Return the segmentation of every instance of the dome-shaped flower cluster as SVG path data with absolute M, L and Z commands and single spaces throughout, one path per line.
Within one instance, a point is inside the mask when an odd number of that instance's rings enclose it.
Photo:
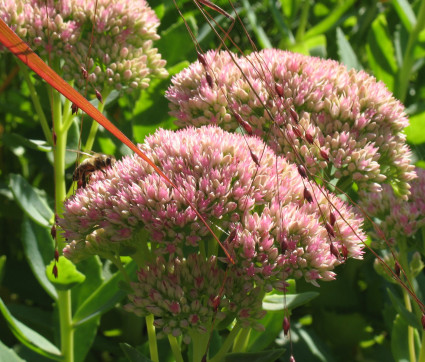
M 215 126 L 190 128 L 176 132 L 159 130 L 139 147 L 178 187 L 209 223 L 233 259 L 234 264 L 225 258 L 227 277 L 219 311 L 233 314 L 242 324 L 255 326 L 255 320 L 262 317 L 261 302 L 264 293 L 274 288 L 284 291 L 286 278 L 303 278 L 316 285 L 318 280 L 333 280 L 335 275 L 333 269 L 347 257 L 361 258 L 363 245 L 362 221 L 350 208 L 334 195 L 301 177 L 296 166 L 279 157 L 258 138 L 229 133 Z M 170 328 L 178 328 L 175 333 L 182 333 L 191 315 L 198 312 L 198 296 L 182 285 L 184 280 L 194 279 L 193 268 L 201 270 L 203 280 L 210 280 L 209 274 L 216 268 L 216 258 L 223 255 L 216 242 L 182 195 L 174 189 L 137 155 L 116 162 L 112 168 L 93 174 L 88 185 L 80 189 L 65 203 L 63 218 L 58 221 L 70 243 L 64 250 L 65 256 L 76 262 L 92 254 L 107 257 L 140 253 L 145 260 L 152 260 L 151 252 L 158 257 L 156 263 L 147 263 L 139 276 L 141 285 L 134 287 L 134 310 L 143 315 L 156 310 L 166 334 Z M 171 298 L 169 288 L 162 287 L 157 298 L 150 294 L 159 288 L 158 275 L 164 276 L 163 283 L 173 279 L 183 294 L 176 299 Z M 206 295 L 219 295 L 220 289 L 211 279 L 211 288 Z M 223 282 L 224 270 L 215 271 L 220 275 L 219 284 Z M 189 306 L 186 312 L 179 313 L 183 305 Z M 170 323 L 179 319 L 180 327 Z M 205 306 L 210 302 L 206 299 L 200 304 Z M 207 320 L 211 314 L 204 314 Z
M 153 41 L 159 39 L 156 30 L 160 22 L 145 0 L 102 0 L 96 1 L 66 0 L 60 1 L 46 0 L 5 0 L 0 5 L 0 17 L 43 58 L 47 59 L 49 51 L 54 65 L 61 69 L 62 75 L 67 81 L 74 81 L 78 89 L 85 89 L 87 76 L 89 86 L 101 91 L 105 89 L 112 90 L 147 88 L 152 77 L 164 77 L 168 75 L 164 68 L 165 62 L 153 46 Z
M 400 194 L 406 198 L 409 192 L 409 181 L 415 177 L 410 161 L 410 151 L 405 142 L 405 137 L 401 132 L 408 123 L 402 104 L 393 97 L 383 84 L 363 71 L 348 70 L 337 62 L 274 49 L 266 49 L 243 58 L 224 52 L 210 52 L 174 77 L 166 95 L 170 102 L 171 114 L 177 117 L 178 126 L 214 124 L 232 132 L 240 126 L 264 138 L 272 148 L 290 160 L 299 162 L 299 156 L 312 174 L 318 174 L 321 170 L 326 179 L 336 178 L 340 180 L 339 185 L 351 185 L 354 180 L 360 188 L 376 192 L 381 190 L 381 183 L 386 182 L 397 188 Z
M 407 202 L 402 200 L 395 195 L 392 189 L 388 185 L 384 185 L 384 192 L 378 194 L 374 193 L 366 193 L 361 204 L 369 217 L 381 220 L 379 226 L 386 238 L 395 243 L 399 240 L 414 236 L 421 228 L 425 227 L 425 170 L 417 167 L 415 170 L 418 177 L 410 182 L 411 188 L 411 193 Z M 375 238 L 382 241 L 382 238 L 374 233 Z

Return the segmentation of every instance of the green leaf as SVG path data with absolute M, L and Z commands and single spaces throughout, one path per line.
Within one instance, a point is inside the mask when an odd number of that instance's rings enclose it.
M 97 334 L 97 332 L 100 322 L 100 315 L 92 319 L 88 322 L 82 325 L 77 326 L 75 329 L 74 352 L 75 358 L 75 362 L 82 362 L 86 360 L 87 353 L 89 352 L 92 346 L 94 340 Z
M 292 294 L 286 295 L 286 303 L 283 295 L 279 294 L 266 295 L 263 300 L 263 310 L 273 311 L 282 310 L 286 308 L 291 310 L 297 307 L 307 303 L 320 295 L 320 293 L 316 292 L 307 292 L 303 293 L 297 294 Z
M 389 34 L 387 21 L 383 13 L 381 14 L 373 21 L 371 29 L 368 34 L 368 40 L 366 46 L 369 64 L 376 78 L 383 81 L 392 92 L 394 90 L 395 76 L 397 73 L 397 63 L 395 57 L 395 52 L 390 34 Z
M 258 23 L 256 15 L 248 0 L 242 0 L 243 5 L 245 9 L 248 20 L 257 38 L 259 44 L 261 48 L 271 48 L 273 47 L 267 35 L 262 26 Z
M 339 57 L 340 61 L 346 65 L 349 70 L 353 68 L 357 70 L 361 70 L 362 66 L 359 61 L 355 53 L 340 27 L 338 27 L 336 31 L 336 37 Z
M 387 291 L 391 300 L 392 304 L 396 310 L 403 319 L 405 323 L 419 330 L 423 330 L 420 322 L 417 317 L 413 313 L 408 311 L 404 305 L 404 303 L 392 293 L 390 289 L 387 288 Z
M 119 345 L 124 353 L 128 360 L 132 362 L 152 362 L 150 359 L 143 355 L 140 351 L 126 343 L 120 343 Z
M 6 261 L 7 259 L 6 255 L 2 255 L 0 258 L 0 284 L 1 286 L 2 282 L 5 272 Z
M 271 343 L 273 343 L 282 330 L 282 323 L 283 317 L 281 312 L 269 312 L 258 322 L 264 326 L 267 333 L 254 330 L 251 330 L 251 332 L 247 348 L 248 351 L 260 351 L 264 349 L 269 347 Z
M 10 174 L 9 186 L 14 196 L 15 200 L 24 212 L 27 215 L 38 224 L 46 227 L 50 227 L 54 214 L 50 208 L 45 198 L 41 196 L 41 192 L 32 186 L 19 174 Z
M 343 14 L 351 8 L 355 2 L 355 0 L 350 0 L 346 1 L 343 1 L 337 6 L 334 9 L 326 18 L 319 23 L 308 30 L 304 36 L 304 40 L 320 35 L 322 35 L 340 22 Z
M 253 362 L 266 362 L 275 361 L 279 359 L 284 353 L 286 349 L 276 349 L 272 350 L 267 350 L 259 352 L 236 353 L 232 353 L 226 354 L 224 361 L 227 362 L 244 362 L 248 361 Z
M 391 336 L 391 347 L 392 355 L 395 361 L 410 361 L 409 351 L 408 344 L 408 326 L 400 315 L 397 315 L 394 321 Z
M 85 275 L 79 272 L 74 264 L 69 260 L 62 256 L 56 264 L 58 272 L 58 276 L 57 278 L 54 276 L 52 271 L 56 262 L 53 259 L 51 262 L 46 268 L 46 273 L 47 277 L 52 284 L 59 290 L 68 290 L 78 284 L 83 283 L 86 278 Z
M 20 146 L 27 148 L 32 149 L 43 152 L 50 152 L 53 148 L 44 140 L 38 140 L 28 139 L 19 134 L 12 133 L 8 133 L 8 136 L 2 139 L 5 145 L 10 148 L 16 148 Z
M 91 296 L 96 289 L 105 282 L 102 271 L 103 265 L 99 257 L 94 256 L 87 259 L 83 260 L 76 265 L 78 271 L 87 276 L 84 282 L 74 287 L 72 291 L 72 310 L 76 311 L 79 307 L 87 301 Z
M 407 137 L 407 141 L 412 144 L 417 145 L 425 142 L 425 111 L 414 115 L 410 117 L 410 124 L 404 131 Z
M 392 4 L 394 7 L 397 13 L 405 28 L 410 32 L 413 27 L 415 26 L 416 22 L 416 17 L 408 1 L 406 0 L 392 0 Z
M 12 349 L 10 349 L 0 341 L 0 360 L 3 362 L 24 362 L 24 360 L 19 357 Z
M 43 288 L 53 299 L 57 300 L 57 292 L 54 286 L 47 277 L 45 272 L 46 266 L 54 256 L 54 246 L 52 238 L 48 229 L 37 224 L 25 216 L 22 223 L 22 242 L 26 258 L 31 269 L 38 282 Z
M 118 284 L 122 279 L 122 275 L 119 273 L 116 274 L 94 291 L 91 296 L 87 299 L 85 303 L 80 306 L 76 312 L 73 318 L 74 325 L 80 325 L 97 316 L 102 314 L 110 309 L 126 295 L 126 292 L 119 289 Z M 137 268 L 137 266 L 133 261 L 125 266 L 125 269 L 129 275 L 133 274 Z
M 0 310 L 4 317 L 12 332 L 19 341 L 27 347 L 41 355 L 55 360 L 59 361 L 63 360 L 60 350 L 48 340 L 33 330 L 17 320 L 12 316 L 0 297 Z

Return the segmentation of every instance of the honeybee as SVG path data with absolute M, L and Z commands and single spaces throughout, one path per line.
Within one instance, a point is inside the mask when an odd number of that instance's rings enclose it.
M 99 170 L 105 173 L 105 169 L 109 167 L 113 166 L 116 160 L 115 157 L 98 153 L 91 155 L 84 152 L 79 152 L 88 156 L 89 156 L 78 165 L 74 171 L 72 180 L 77 182 L 77 188 L 86 187 L 92 173 Z

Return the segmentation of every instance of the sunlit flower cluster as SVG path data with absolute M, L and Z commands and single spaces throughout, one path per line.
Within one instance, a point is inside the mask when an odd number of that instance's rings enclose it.
M 362 221 L 351 209 L 335 196 L 302 178 L 296 166 L 279 157 L 258 138 L 229 133 L 215 126 L 197 128 L 190 128 L 178 131 L 159 130 L 138 147 L 179 187 L 180 193 L 157 174 L 149 164 L 137 156 L 126 157 L 107 170 L 93 174 L 87 186 L 79 189 L 65 204 L 63 218 L 58 221 L 69 243 L 64 250 L 64 255 L 76 262 L 94 254 L 111 259 L 119 255 L 129 255 L 142 263 L 138 283 L 133 284 L 132 304 L 125 307 L 139 315 L 155 314 L 157 327 L 165 334 L 181 335 L 189 342 L 191 331 L 207 331 L 214 315 L 218 319 L 231 315 L 243 326 L 259 328 L 258 320 L 264 315 L 260 304 L 265 293 L 274 289 L 285 290 L 287 278 L 302 278 L 316 285 L 318 280 L 332 280 L 335 276 L 333 269 L 348 257 L 362 258 Z M 211 234 L 189 205 L 182 193 L 207 220 L 233 260 L 226 258 Z M 306 197 L 306 188 L 311 196 Z
M 252 132 L 264 138 L 273 149 L 290 160 L 299 162 L 299 156 L 312 174 L 317 174 L 322 170 L 327 177 L 340 179 L 345 192 L 355 181 L 359 188 L 375 192 L 380 192 L 382 183 L 390 183 L 397 188 L 400 195 L 406 198 L 409 192 L 409 181 L 415 177 L 410 161 L 410 151 L 405 142 L 405 137 L 401 132 L 408 124 L 403 105 L 393 97 L 383 84 L 363 71 L 348 70 L 336 61 L 321 59 L 279 50 L 267 49 L 242 58 L 225 52 L 209 52 L 173 78 L 173 84 L 167 92 L 172 116 L 176 116 L 178 126 L 216 124 L 232 132 L 239 127 L 248 133 Z
M 0 6 L 0 17 L 43 58 L 51 60 L 55 68 L 61 70 L 62 75 L 66 80 L 71 81 L 80 89 L 85 89 L 88 76 L 88 86 L 96 89 L 100 92 L 104 90 L 146 88 L 151 78 L 167 76 L 164 61 L 153 46 L 153 41 L 159 39 L 156 30 L 160 22 L 145 0 L 106 0 L 92 1 L 70 0 L 59 1 L 47 0 L 4 0 Z
M 396 242 L 415 235 L 421 228 L 425 227 L 425 170 L 420 168 L 415 169 L 418 177 L 410 182 L 411 188 L 411 194 L 408 201 L 404 201 L 397 197 L 392 189 L 388 185 L 384 185 L 384 192 L 378 194 L 374 193 L 367 193 L 361 205 L 369 216 L 372 218 L 380 220 L 379 226 L 387 239 L 391 242 Z M 382 237 L 376 233 L 372 233 L 376 238 L 382 241 Z

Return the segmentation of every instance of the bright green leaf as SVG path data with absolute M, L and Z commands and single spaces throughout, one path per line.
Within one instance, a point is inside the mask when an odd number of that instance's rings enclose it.
M 392 3 L 403 24 L 406 29 L 410 32 L 413 27 L 415 26 L 416 22 L 416 17 L 408 1 L 406 0 L 392 0 Z
M 263 309 L 270 311 L 282 310 L 286 308 L 290 309 L 290 310 L 307 303 L 315 298 L 319 296 L 320 293 L 316 292 L 307 292 L 303 293 L 297 294 L 292 294 L 286 295 L 285 300 L 283 295 L 279 294 L 266 295 L 263 300 Z
M 0 341 L 0 361 L 5 362 L 24 362 L 24 360 L 19 357 L 12 349 L 10 349 Z
M 36 140 L 28 139 L 19 134 L 9 133 L 7 137 L 3 138 L 4 144 L 10 148 L 15 148 L 21 146 L 43 152 L 50 152 L 52 148 L 46 141 L 42 140 Z
M 252 330 L 250 335 L 249 342 L 247 348 L 248 351 L 260 351 L 264 349 L 269 347 L 272 342 L 277 338 L 279 334 L 282 330 L 282 312 L 274 312 L 268 311 L 266 315 L 259 321 L 264 327 L 267 333 L 254 330 Z
M 68 290 L 78 284 L 83 283 L 86 278 L 84 274 L 80 273 L 72 262 L 64 257 L 60 257 L 56 265 L 58 272 L 58 276 L 56 279 L 52 272 L 56 261 L 52 260 L 51 262 L 46 268 L 46 273 L 47 277 L 52 284 L 59 290 Z
M 11 330 L 17 339 L 23 344 L 32 350 L 43 356 L 59 361 L 62 360 L 61 352 L 58 348 L 45 338 L 13 317 L 10 313 L 6 306 L 0 297 L 0 310 L 4 317 Z
M 368 40 L 366 45 L 366 49 L 370 66 L 376 78 L 383 81 L 392 92 L 394 90 L 395 76 L 397 72 L 397 63 L 395 57 L 395 50 L 389 33 L 387 21 L 383 13 L 381 14 L 373 21 L 371 29 L 368 34 Z
M 346 65 L 349 70 L 353 68 L 357 70 L 361 70 L 362 66 L 357 57 L 349 42 L 346 38 L 343 32 L 339 26 L 336 31 L 336 35 L 338 50 L 339 57 L 340 61 Z
M 341 22 L 342 15 L 346 12 L 352 7 L 356 0 L 347 0 L 339 3 L 327 17 L 319 23 L 313 27 L 309 29 L 305 35 L 303 40 L 304 40 L 320 35 L 322 35 L 329 30 L 337 25 L 340 20 Z
M 48 205 L 47 201 L 41 195 L 40 191 L 32 186 L 19 174 L 10 174 L 9 187 L 13 194 L 16 201 L 24 212 L 27 215 L 38 224 L 46 227 L 50 227 L 54 214 Z
M 425 142 L 425 111 L 414 115 L 410 117 L 410 123 L 408 127 L 404 131 L 407 137 L 407 141 L 412 144 L 417 145 Z

